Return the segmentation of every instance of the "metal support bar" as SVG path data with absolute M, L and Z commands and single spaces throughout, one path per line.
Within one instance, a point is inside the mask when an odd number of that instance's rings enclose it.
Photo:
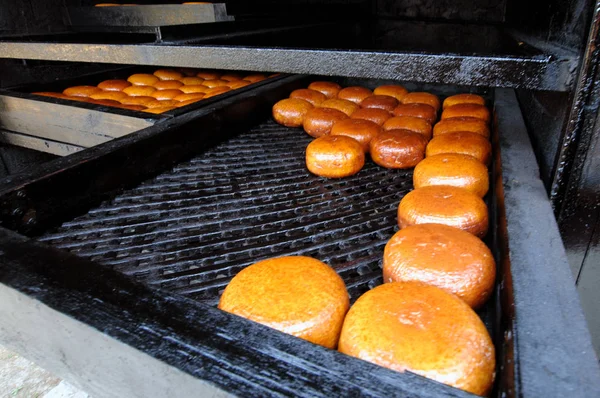
M 300 49 L 276 48 L 261 48 L 224 46 L 164 45 L 154 44 L 136 45 L 0 42 L 0 56 L 6 58 L 151 65 L 186 67 L 197 67 L 234 70 L 245 70 L 388 79 L 422 82 L 463 85 L 520 88 L 540 90 L 568 91 L 570 83 L 570 77 L 577 60 L 569 57 L 556 57 L 552 55 L 508 56 L 489 56 L 378 51 Z

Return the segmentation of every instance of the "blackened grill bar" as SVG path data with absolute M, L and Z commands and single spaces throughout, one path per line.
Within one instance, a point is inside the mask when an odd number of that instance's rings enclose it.
M 153 286 L 189 294 L 216 304 L 222 289 L 232 276 L 257 260 L 272 256 L 305 255 L 320 259 L 330 265 L 343 276 L 351 292 L 351 300 L 381 281 L 380 264 L 384 245 L 393 233 L 398 200 L 412 187 L 412 172 L 383 170 L 371 162 L 359 175 L 339 180 L 328 180 L 312 176 L 304 167 L 304 150 L 311 138 L 300 130 L 284 128 L 268 121 L 149 181 L 118 196 L 112 201 L 42 237 L 41 241 L 109 266 Z

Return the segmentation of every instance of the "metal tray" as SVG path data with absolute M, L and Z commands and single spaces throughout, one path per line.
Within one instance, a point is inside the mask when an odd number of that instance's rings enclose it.
M 245 87 L 157 115 L 143 112 L 30 94 L 36 91 L 52 91 L 61 92 L 68 86 L 96 84 L 106 79 L 122 79 L 133 73 L 151 73 L 158 68 L 152 67 L 125 67 L 104 72 L 86 75 L 43 84 L 29 84 L 0 90 L 0 141 L 6 143 L 30 148 L 63 156 L 121 137 L 193 110 L 213 104 L 222 99 L 249 89 Z M 279 77 L 275 77 L 250 85 L 254 87 Z
M 136 372 L 125 381 L 111 384 L 111 393 L 130 394 L 139 386 L 152 386 L 152 395 L 161 394 L 161 383 L 149 374 L 158 369 L 172 377 L 180 370 L 194 377 L 177 384 L 177 392 L 184 395 L 193 386 L 205 392 L 215 387 L 238 395 L 377 396 L 401 395 L 422 396 L 470 396 L 463 392 L 409 373 L 401 374 L 322 348 L 213 308 L 220 291 L 239 268 L 265 257 L 295 253 L 313 255 L 333 265 L 346 281 L 353 299 L 379 282 L 381 250 L 395 229 L 395 209 L 402 195 L 411 188 L 410 172 L 383 170 L 371 164 L 353 178 L 326 181 L 305 172 L 302 153 L 308 138 L 298 131 L 283 128 L 268 121 L 271 105 L 295 88 L 307 85 L 307 78 L 291 76 L 221 102 L 214 107 L 176 118 L 168 129 L 158 125 L 132 135 L 68 157 L 35 172 L 7 180 L 7 187 L 0 192 L 1 225 L 37 238 L 31 240 L 0 230 L 0 295 L 6 298 L 6 310 L 0 303 L 0 315 L 15 307 L 26 310 L 29 304 L 20 295 L 40 300 L 45 304 L 102 332 L 83 332 L 71 325 L 68 329 L 95 346 L 100 334 L 150 354 L 134 361 L 148 372 Z M 543 359 L 537 367 L 529 347 L 539 345 L 538 334 L 560 361 L 573 368 L 567 372 L 587 381 L 576 392 L 596 391 L 596 385 L 582 367 L 581 357 L 575 364 L 568 356 L 572 340 L 558 337 L 569 327 L 569 336 L 583 336 L 582 318 L 571 302 L 539 304 L 530 298 L 549 294 L 540 287 L 513 293 L 513 281 L 530 276 L 519 262 L 514 274 L 510 258 L 519 257 L 514 244 L 508 247 L 507 226 L 515 236 L 512 202 L 503 200 L 504 187 L 511 184 L 500 171 L 506 159 L 511 177 L 515 154 L 498 135 L 498 125 L 508 137 L 522 131 L 509 115 L 519 107 L 504 93 L 496 115 L 494 132 L 495 150 L 492 191 L 488 196 L 493 224 L 487 239 L 497 257 L 499 279 L 495 295 L 481 314 L 494 337 L 499 360 L 495 396 L 519 396 L 554 382 L 553 389 L 572 390 L 573 384 L 548 378 L 548 367 L 558 366 Z M 519 330 L 515 309 L 520 307 L 546 314 L 570 313 L 570 319 L 553 319 L 553 330 L 542 330 L 524 320 Z M 61 367 L 60 363 L 76 363 L 82 354 L 74 347 L 60 345 L 64 359 L 56 365 L 66 374 L 77 379 L 86 370 Z M 37 351 L 51 361 L 57 354 L 33 336 L 25 349 Z M 94 366 L 95 377 L 114 377 L 120 366 Z M 9 321 L 7 337 L 33 333 Z M 133 362 L 136 351 L 121 355 Z M 489 91 L 489 99 L 497 99 L 497 91 Z M 43 325 L 52 330 L 52 317 Z M 563 287 L 560 293 L 577 294 Z M 93 176 L 94 180 L 84 181 L 81 176 Z M 152 148 L 153 159 L 144 156 Z
M 156 34 L 159 42 L 161 37 L 161 27 L 191 25 L 233 21 L 234 17 L 227 14 L 226 3 L 210 3 L 208 4 L 162 4 L 127 6 L 97 7 L 68 7 L 66 16 L 67 24 L 77 31 L 92 32 L 148 33 Z
M 320 259 L 333 267 L 344 279 L 353 302 L 366 291 L 382 283 L 381 269 L 384 246 L 398 228 L 396 220 L 397 207 L 401 198 L 412 189 L 412 170 L 391 170 L 382 168 L 369 161 L 356 176 L 335 180 L 316 177 L 307 171 L 304 162 L 304 151 L 311 138 L 300 129 L 285 128 L 269 120 L 144 183 L 119 195 L 110 201 L 40 237 L 39 241 L 109 267 L 147 285 L 180 294 L 215 307 L 223 290 L 234 275 L 248 265 L 265 258 L 287 255 L 305 255 Z M 498 335 L 494 323 L 496 306 L 495 297 L 479 312 L 492 336 Z M 373 88 L 392 81 L 353 79 L 335 79 L 344 86 L 359 84 Z

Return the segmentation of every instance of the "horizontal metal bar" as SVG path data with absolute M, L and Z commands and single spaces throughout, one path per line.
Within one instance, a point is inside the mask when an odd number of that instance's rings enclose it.
M 556 57 L 552 55 L 504 56 L 445 54 L 434 54 L 415 52 L 365 51 L 351 50 L 268 48 L 221 46 L 183 46 L 150 44 L 136 45 L 0 42 L 0 56 L 6 58 L 151 65 L 261 71 L 390 79 L 419 82 L 532 89 L 538 90 L 566 91 L 570 89 L 572 72 L 577 64 L 577 59 L 570 57 Z

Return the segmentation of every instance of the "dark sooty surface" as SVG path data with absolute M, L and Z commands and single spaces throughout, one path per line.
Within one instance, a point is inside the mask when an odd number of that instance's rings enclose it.
M 325 179 L 310 174 L 305 167 L 304 152 L 311 138 L 299 129 L 289 129 L 270 121 L 242 134 L 122 194 L 40 238 L 46 243 L 109 266 L 146 284 L 179 293 L 211 305 L 217 305 L 220 294 L 232 277 L 243 268 L 265 258 L 288 255 L 304 255 L 314 257 L 330 265 L 343 277 L 353 301 L 369 289 L 381 283 L 381 265 L 384 246 L 396 230 L 396 210 L 401 199 L 412 187 L 412 171 L 389 170 L 378 167 L 370 159 L 358 174 L 344 179 Z

